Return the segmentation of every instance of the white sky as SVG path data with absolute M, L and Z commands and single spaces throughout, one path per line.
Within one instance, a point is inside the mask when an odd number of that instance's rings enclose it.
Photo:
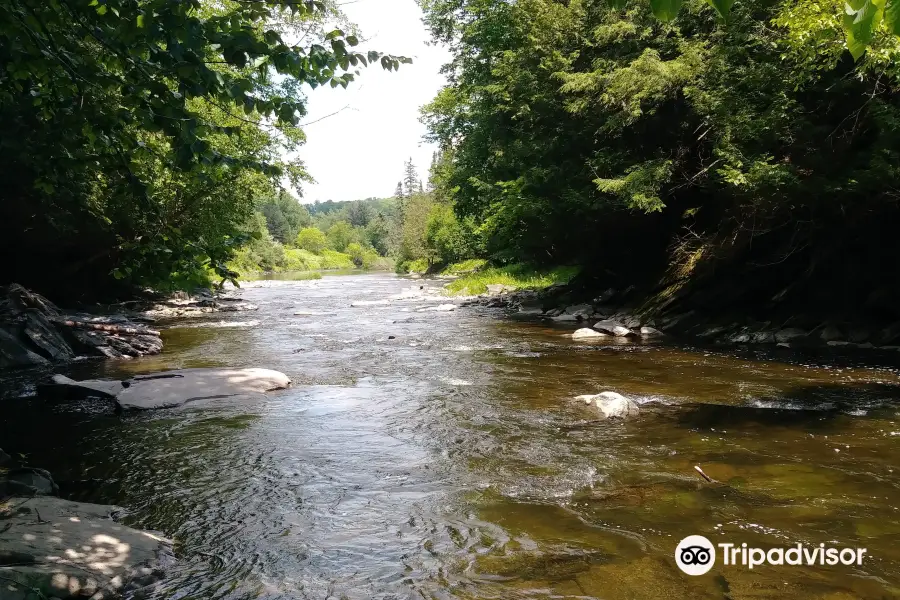
M 298 154 L 317 183 L 304 185 L 302 202 L 354 200 L 369 197 L 390 197 L 402 177 L 404 161 L 412 157 L 423 181 L 427 180 L 427 173 L 435 147 L 421 140 L 426 128 L 419 122 L 419 108 L 432 100 L 445 81 L 439 70 L 450 57 L 443 47 L 425 45 L 431 39 L 421 19 L 422 14 L 415 0 L 357 0 L 342 6 L 350 21 L 359 26 L 363 40 L 358 48 L 364 52 L 370 49 L 413 58 L 413 65 L 402 65 L 399 71 L 384 72 L 379 63 L 362 69 L 359 77 L 345 89 L 325 87 L 309 91 L 308 114 L 303 121 L 310 124 L 304 127 L 308 140 Z M 311 123 L 348 105 L 347 109 L 317 123 Z

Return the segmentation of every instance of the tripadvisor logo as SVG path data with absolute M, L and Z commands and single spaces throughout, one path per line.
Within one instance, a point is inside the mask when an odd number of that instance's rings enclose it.
M 759 548 L 750 547 L 746 544 L 722 543 L 715 545 L 703 536 L 692 535 L 681 540 L 675 551 L 675 558 L 678 566 L 684 573 L 694 576 L 706 574 L 716 563 L 716 547 L 720 548 L 722 555 L 722 564 L 728 566 L 740 565 L 750 569 L 762 565 L 803 565 L 810 566 L 861 565 L 867 550 L 863 548 L 840 548 L 826 547 L 823 542 L 817 546 L 805 546 L 799 543 L 787 548 L 777 547 L 766 550 Z

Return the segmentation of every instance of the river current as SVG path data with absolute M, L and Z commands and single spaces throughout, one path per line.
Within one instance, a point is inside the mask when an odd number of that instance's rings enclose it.
M 351 303 L 389 298 L 420 287 L 438 293 L 441 283 L 377 274 L 249 283 L 241 296 L 261 306 L 258 312 L 213 315 L 175 323 L 164 331 L 164 354 L 124 363 L 88 361 L 65 371 L 75 377 L 120 377 L 165 369 L 211 366 L 258 366 L 284 371 L 295 383 L 264 401 L 117 415 L 102 403 L 47 405 L 35 399 L 12 401 L 0 427 L 0 446 L 26 454 L 29 463 L 52 471 L 65 498 L 127 506 L 127 524 L 163 532 L 176 541 L 177 564 L 157 589 L 155 598 L 187 600 L 378 599 L 736 599 L 791 598 L 832 600 L 900 598 L 900 376 L 888 362 L 868 366 L 860 358 L 810 357 L 784 351 L 730 352 L 663 343 L 580 342 L 566 336 L 572 329 L 512 318 L 500 310 L 474 307 L 447 312 L 416 312 L 441 301 L 404 300 L 355 308 Z M 673 550 L 681 538 L 690 535 L 765 548 L 803 544 L 868 548 L 862 566 L 717 566 L 707 575 L 691 578 L 677 569 Z M 639 417 L 602 422 L 572 396 L 616 390 L 643 404 Z M 699 465 L 715 482 L 701 480 L 693 466 Z

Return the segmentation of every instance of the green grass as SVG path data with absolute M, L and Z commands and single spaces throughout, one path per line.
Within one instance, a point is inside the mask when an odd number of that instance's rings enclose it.
M 425 259 L 419 259 L 402 262 L 397 264 L 396 271 L 398 274 L 415 273 L 423 274 L 427 272 L 429 268 L 429 262 Z
M 443 274 L 454 275 L 459 275 L 471 273 L 486 267 L 487 261 L 483 259 L 468 259 L 463 261 L 451 264 L 441 270 Z
M 328 270 L 329 269 L 352 269 L 356 267 L 351 258 L 348 254 L 326 249 L 322 251 L 320 258 L 322 262 L 321 266 L 319 268 Z
M 488 285 L 501 284 L 517 289 L 542 289 L 555 284 L 566 283 L 578 274 L 579 267 L 568 266 L 549 269 L 537 269 L 521 264 L 515 264 L 502 267 L 496 267 L 488 268 L 468 274 L 450 283 L 445 288 L 450 295 L 475 295 L 485 293 Z

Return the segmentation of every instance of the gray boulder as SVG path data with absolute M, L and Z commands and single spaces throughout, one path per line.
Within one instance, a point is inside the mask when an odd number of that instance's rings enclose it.
M 24 467 L 8 470 L 0 480 L 0 497 L 19 496 L 53 496 L 58 495 L 59 489 L 49 472 L 42 469 Z
M 664 335 L 661 331 L 653 327 L 644 326 L 640 328 L 639 332 L 641 336 L 646 338 L 655 337 L 660 337 Z
M 509 292 L 515 291 L 516 288 L 514 287 L 502 284 L 490 284 L 486 286 L 488 296 L 489 295 L 499 295 L 504 293 Z
M 575 398 L 576 401 L 582 401 L 591 406 L 597 410 L 602 419 L 623 418 L 637 415 L 640 411 L 639 406 L 632 400 L 618 393 L 609 391 L 594 395 L 582 395 Z
M 51 377 L 52 383 L 39 385 L 38 392 L 40 396 L 61 400 L 78 400 L 92 397 L 108 399 L 115 399 L 117 395 L 126 388 L 121 381 L 113 380 L 92 380 L 76 381 L 58 374 Z
M 593 307 L 589 304 L 580 304 L 566 307 L 564 313 L 573 315 L 585 317 L 593 313 Z
M 230 397 L 263 398 L 265 392 L 287 388 L 291 382 L 285 374 L 272 370 L 257 368 L 232 369 L 228 368 L 211 368 L 209 369 L 190 369 L 166 372 L 148 376 L 140 376 L 128 381 L 125 389 L 117 395 L 116 402 L 121 409 L 134 409 L 141 410 L 174 407 L 201 400 L 212 400 Z
M 32 600 L 36 598 L 89 598 L 96 600 L 129 596 L 162 578 L 166 569 L 173 564 L 172 543 L 155 533 L 133 529 L 117 523 L 110 518 L 110 514 L 121 510 L 116 507 L 72 502 L 54 497 L 13 498 L 9 503 L 17 509 L 2 515 L 4 527 L 0 528 L 0 600 Z
M 555 316 L 551 317 L 551 320 L 559 322 L 575 322 L 580 321 L 581 317 L 571 314 L 562 313 L 564 314 L 559 314 Z
M 49 364 L 46 359 L 33 352 L 23 345 L 16 336 L 0 326 L 0 368 L 25 367 Z
M 594 329 L 610 335 L 614 335 L 618 337 L 627 337 L 636 335 L 633 331 L 626 327 L 620 322 L 611 319 L 609 320 L 605 320 L 599 321 L 593 325 Z
M 790 342 L 805 338 L 808 336 L 808 332 L 798 328 L 784 328 L 775 333 L 775 341 L 778 343 L 790 343 Z
M 581 339 L 594 339 L 603 338 L 607 337 L 607 334 L 588 328 L 582 328 L 572 333 L 572 338 L 576 340 Z
M 4 467 L 9 464 L 10 464 L 12 460 L 10 456 L 1 449 L 0 450 L 0 467 Z

